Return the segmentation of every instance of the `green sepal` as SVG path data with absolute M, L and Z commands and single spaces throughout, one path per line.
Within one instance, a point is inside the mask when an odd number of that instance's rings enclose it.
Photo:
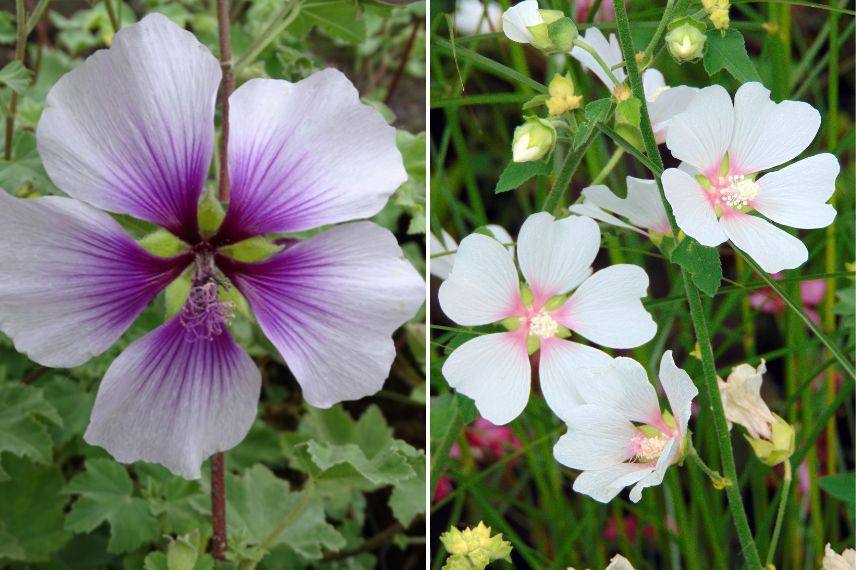
M 204 194 L 198 210 L 198 221 L 200 230 L 204 236 L 212 236 L 220 226 L 225 216 L 225 210 L 213 191 L 209 191 Z
M 536 25 L 530 26 L 527 27 L 533 38 L 531 43 L 536 49 L 548 51 L 552 49 L 552 43 L 549 37 L 549 33 L 548 24 L 542 22 Z
M 544 23 L 548 25 L 559 20 L 564 17 L 564 13 L 560 10 L 544 9 L 539 9 L 538 11 Z
M 614 128 L 615 132 L 621 136 L 626 141 L 638 150 L 642 151 L 644 147 L 643 146 L 642 134 L 639 128 L 623 122 L 616 121 Z
M 692 26 L 702 32 L 706 31 L 706 25 L 691 16 L 683 16 L 685 17 L 678 18 L 674 20 L 668 25 L 667 29 L 671 31 L 684 25 L 688 25 Z
M 526 284 L 522 284 L 520 288 L 520 293 L 521 301 L 524 306 L 530 307 L 534 301 L 534 296 L 530 288 Z
M 566 327 L 562 325 L 557 323 L 558 329 L 555 336 L 562 339 L 571 338 L 572 334 L 571 330 Z
M 579 34 L 575 23 L 569 18 L 564 16 L 548 24 L 548 36 L 554 50 L 563 53 L 570 51 Z
M 615 118 L 616 124 L 626 124 L 638 128 L 641 120 L 641 104 L 640 100 L 634 97 L 632 97 L 617 103 L 615 113 Z
M 545 304 L 543 308 L 548 311 L 554 311 L 558 309 L 563 306 L 567 298 L 563 295 L 557 295 L 550 298 Z
M 183 307 L 191 289 L 191 281 L 188 275 L 182 275 L 165 288 L 165 306 L 166 318 L 169 319 L 178 314 Z
M 191 541 L 189 536 L 180 536 L 169 544 L 166 555 L 167 567 L 170 570 L 193 570 L 196 564 L 199 554 L 198 546 L 194 545 Z M 198 540 L 198 528 L 195 532 Z
M 527 336 L 527 352 L 530 356 L 540 349 L 540 341 L 539 337 L 533 335 Z
M 544 105 L 549 96 L 545 94 L 540 94 L 533 97 L 523 104 L 522 110 L 526 111 L 540 107 Z
M 729 174 L 730 166 L 730 160 L 727 152 L 724 156 L 720 166 L 719 173 L 720 176 L 723 177 L 727 176 Z
M 702 188 L 709 191 L 713 189 L 712 183 L 710 181 L 706 176 L 700 174 L 695 176 L 696 180 Z
M 283 246 L 277 244 L 265 237 L 261 236 L 255 236 L 223 248 L 220 251 L 224 254 L 236 260 L 243 262 L 256 262 L 264 260 L 274 255 L 282 250 Z
M 252 319 L 252 313 L 247 300 L 239 290 L 235 286 L 227 287 L 222 287 L 218 287 L 218 296 L 222 301 L 231 302 L 237 312 L 250 319 Z
M 181 250 L 183 245 L 181 240 L 168 231 L 163 229 L 159 229 L 145 236 L 137 242 L 139 245 L 148 252 L 159 257 L 172 257 L 177 255 Z
M 520 318 L 516 317 L 508 317 L 499 322 L 501 325 L 509 331 L 513 331 L 517 330 L 520 326 L 521 322 Z

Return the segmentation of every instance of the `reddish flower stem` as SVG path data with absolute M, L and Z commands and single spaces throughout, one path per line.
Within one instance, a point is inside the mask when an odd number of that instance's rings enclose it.
M 217 11 L 219 32 L 220 64 L 222 74 L 221 97 L 221 128 L 220 151 L 219 186 L 219 199 L 223 202 L 228 202 L 230 197 L 230 187 L 228 167 L 229 110 L 229 98 L 235 87 L 235 82 L 232 69 L 232 54 L 230 36 L 230 17 L 228 0 L 217 0 Z
M 235 87 L 235 83 L 232 71 L 232 57 L 230 37 L 230 17 L 228 0 L 217 0 L 217 12 L 219 32 L 220 62 L 222 74 L 221 97 L 221 126 L 219 184 L 219 200 L 228 203 L 230 195 L 230 186 L 228 168 L 229 98 Z M 211 462 L 211 505 L 213 534 L 212 539 L 212 553 L 215 559 L 224 560 L 227 544 L 227 535 L 225 493 L 225 457 L 223 452 L 213 454 Z

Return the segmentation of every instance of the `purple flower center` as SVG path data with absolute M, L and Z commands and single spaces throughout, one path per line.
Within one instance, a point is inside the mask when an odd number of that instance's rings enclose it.
M 201 340 L 211 340 L 222 333 L 224 329 L 235 316 L 233 303 L 219 300 L 218 285 L 224 283 L 216 274 L 213 252 L 207 247 L 197 247 L 193 281 L 187 300 L 180 313 L 180 322 L 184 326 L 188 339 L 192 341 Z

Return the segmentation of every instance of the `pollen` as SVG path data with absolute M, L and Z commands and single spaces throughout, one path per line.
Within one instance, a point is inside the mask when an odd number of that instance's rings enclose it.
M 742 175 L 731 175 L 726 178 L 728 185 L 720 190 L 720 197 L 725 204 L 734 209 L 745 208 L 758 194 L 760 188 L 758 184 L 753 180 Z
M 530 319 L 529 328 L 529 335 L 544 339 L 555 336 L 559 330 L 559 325 L 547 312 L 542 310 Z
M 198 340 L 211 340 L 222 333 L 224 329 L 235 316 L 234 306 L 231 302 L 219 300 L 216 283 L 208 282 L 201 285 L 197 285 L 191 288 L 187 301 L 180 314 L 180 321 L 186 331 L 188 338 L 193 341 Z
M 637 462 L 644 463 L 656 461 L 660 456 L 669 440 L 664 434 L 660 433 L 651 437 L 640 432 L 634 440 L 634 458 Z

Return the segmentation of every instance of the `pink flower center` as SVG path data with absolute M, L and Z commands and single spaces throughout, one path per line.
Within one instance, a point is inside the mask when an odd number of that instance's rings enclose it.
M 656 462 L 659 458 L 670 438 L 661 432 L 659 432 L 655 435 L 648 435 L 640 431 L 634 438 L 633 445 L 634 459 L 638 462 L 643 463 Z

